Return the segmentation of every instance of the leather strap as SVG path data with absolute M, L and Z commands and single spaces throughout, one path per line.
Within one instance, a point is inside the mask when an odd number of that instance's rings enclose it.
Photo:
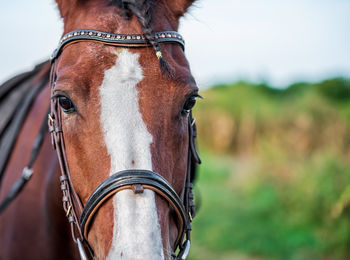
M 87 29 L 83 29 L 70 32 L 66 34 L 62 37 L 58 46 L 52 54 L 50 59 L 53 61 L 59 56 L 64 47 L 70 43 L 84 41 L 90 41 L 101 42 L 107 45 L 117 46 L 124 47 L 145 47 L 150 46 L 144 35 L 140 34 L 119 34 L 107 33 L 102 31 Z M 179 43 L 184 51 L 184 41 L 181 35 L 174 31 L 162 31 L 155 33 L 155 40 L 160 43 L 164 43 L 166 42 L 173 43 Z
M 6 196 L 5 199 L 0 202 L 0 215 L 7 207 L 20 193 L 30 179 L 33 173 L 33 165 L 36 159 L 39 154 L 45 135 L 46 137 L 47 131 L 47 126 L 46 117 L 45 115 L 45 120 L 43 121 L 39 131 L 38 135 L 37 135 L 33 145 L 31 155 L 26 167 L 23 169 L 22 173 L 15 183 L 12 186 L 10 190 Z
M 0 184 L 4 173 L 16 141 L 21 129 L 35 99 L 41 91 L 47 84 L 48 80 L 49 73 L 47 72 L 41 79 L 41 80 L 32 87 L 34 78 L 27 82 L 19 82 L 19 84 L 26 84 L 31 88 L 25 87 L 28 89 L 26 94 L 21 101 L 21 105 L 17 107 L 13 116 L 10 123 L 1 131 L 0 136 L 0 173 Z M 36 67 L 33 72 L 30 76 L 34 77 L 38 70 L 42 69 L 48 63 L 44 63 L 39 66 L 41 67 Z M 24 79 L 29 79 L 28 77 Z
M 174 246 L 177 247 L 180 238 L 184 236 L 185 226 L 188 222 L 188 218 L 181 200 L 173 189 L 163 177 L 154 172 L 146 170 L 125 170 L 115 173 L 98 186 L 89 198 L 85 206 L 80 219 L 80 227 L 85 237 L 87 237 L 89 229 L 89 223 L 101 204 L 111 196 L 123 189 L 133 189 L 133 185 L 142 185 L 144 188 L 153 190 L 167 200 L 177 213 L 178 220 L 180 221 L 179 230 L 181 230 Z
M 78 214 L 80 216 L 83 207 L 79 198 L 75 190 L 70 177 L 70 173 L 65 151 L 65 146 L 63 134 L 62 129 L 61 111 L 58 106 L 58 99 L 51 99 L 51 112 L 48 120 L 49 130 L 51 134 L 52 144 L 57 153 L 59 163 L 61 170 L 60 183 L 61 181 L 61 188 L 63 195 L 62 199 L 63 207 L 66 213 L 66 215 L 71 226 L 72 236 L 73 239 L 76 243 L 78 237 L 82 242 L 84 239 L 81 230 L 80 230 Z M 51 85 L 51 93 L 53 96 L 55 81 L 55 62 L 51 67 L 50 79 Z

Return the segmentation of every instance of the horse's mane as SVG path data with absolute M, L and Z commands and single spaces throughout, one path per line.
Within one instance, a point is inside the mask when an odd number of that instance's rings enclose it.
M 160 65 L 163 75 L 165 74 L 173 78 L 173 71 L 169 64 L 165 60 L 162 56 L 161 48 L 159 44 L 155 39 L 154 31 L 152 25 L 152 8 L 154 4 L 153 0 L 111 0 L 110 4 L 116 6 L 122 10 L 124 19 L 130 19 L 132 15 L 136 16 L 139 22 L 147 40 L 152 46 L 159 60 Z

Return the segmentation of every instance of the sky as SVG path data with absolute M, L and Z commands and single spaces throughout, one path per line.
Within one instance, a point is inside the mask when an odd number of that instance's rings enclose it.
M 327 78 L 340 76 L 350 78 L 350 0 L 198 0 L 181 22 L 179 32 L 183 35 L 186 41 L 186 55 L 190 63 L 192 71 L 200 88 L 205 88 L 215 84 L 233 82 L 239 80 L 246 80 L 254 82 L 264 82 L 276 87 L 285 87 L 297 81 L 309 81 L 314 82 L 323 80 Z M 30 69 L 37 63 L 47 59 L 56 46 L 62 32 L 63 25 L 53 0 L 14 0 L 10 1 L 0 0 L 0 31 L 3 35 L 0 42 L 0 84 L 17 73 Z

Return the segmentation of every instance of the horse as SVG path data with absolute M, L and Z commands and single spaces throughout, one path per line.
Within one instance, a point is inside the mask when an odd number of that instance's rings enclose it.
M 191 222 L 195 214 L 192 189 L 196 166 L 200 161 L 195 145 L 196 132 L 192 109 L 200 95 L 184 53 L 184 39 L 177 32 L 180 20 L 195 0 L 56 0 L 57 6 L 64 23 L 64 32 L 57 48 L 48 61 L 35 68 L 32 72 L 18 76 L 0 87 L 0 97 L 2 90 L 22 89 L 23 94 L 1 134 L 1 143 L 9 152 L 2 157 L 0 200 L 4 209 L 0 217 L 0 259 L 186 259 L 189 253 Z

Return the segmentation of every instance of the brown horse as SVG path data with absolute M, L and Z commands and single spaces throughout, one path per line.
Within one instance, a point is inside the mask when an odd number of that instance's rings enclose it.
M 183 210 L 191 206 L 192 197 L 186 203 L 187 189 L 191 189 L 188 174 L 194 168 L 190 164 L 194 151 L 192 142 L 193 126 L 191 111 L 199 91 L 192 76 L 183 49 L 181 36 L 176 33 L 180 19 L 194 0 L 88 0 L 56 0 L 64 25 L 64 36 L 60 48 L 53 57 L 52 66 L 48 63 L 44 64 L 32 79 L 29 90 L 44 80 L 44 86 L 35 99 L 21 128 L 1 181 L 0 200 L 5 197 L 30 157 L 33 141 L 40 129 L 41 120 L 46 117 L 51 97 L 51 110 L 49 122 L 51 135 L 46 134 L 38 156 L 33 166 L 33 177 L 16 199 L 8 207 L 0 217 L 0 259 L 80 259 L 76 245 L 70 237 L 72 227 L 74 240 L 79 243 L 79 250 L 90 251 L 95 259 L 161 259 L 186 258 L 188 247 L 182 242 L 189 240 L 191 213 Z M 86 220 L 80 216 L 92 202 L 93 206 L 88 213 L 86 227 L 80 224 Z M 129 181 L 137 175 L 142 179 L 141 183 Z M 107 194 L 103 192 L 112 184 L 117 186 Z M 96 201 L 91 194 L 98 196 L 100 192 L 106 195 Z M 117 43 L 118 38 L 129 40 L 126 44 Z M 62 190 L 64 195 L 65 213 L 62 209 Z M 126 178 L 126 184 L 121 186 L 120 177 Z M 51 81 L 46 79 L 51 67 Z M 107 38 L 115 39 L 114 43 L 108 42 Z M 56 150 L 52 150 L 52 140 Z M 168 33 L 154 34 L 159 31 Z

